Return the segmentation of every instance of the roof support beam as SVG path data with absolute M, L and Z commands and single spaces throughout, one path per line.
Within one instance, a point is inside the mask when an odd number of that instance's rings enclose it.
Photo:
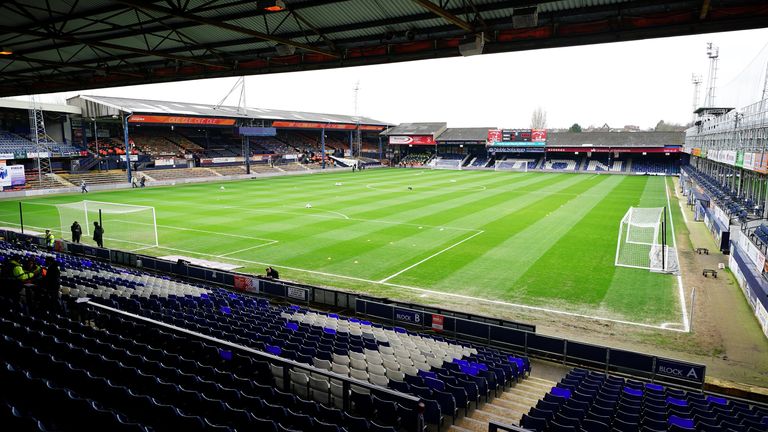
M 293 41 L 279 36 L 271 35 L 228 23 L 218 19 L 213 19 L 200 16 L 190 13 L 174 10 L 160 5 L 150 4 L 136 0 L 117 0 L 118 2 L 138 8 L 136 9 L 155 11 L 202 24 L 208 25 L 255 37 L 264 40 L 296 47 L 303 50 L 320 54 L 335 58 L 341 57 L 337 53 L 320 49 L 303 43 Z
M 217 68 L 228 68 L 223 65 L 201 60 L 195 58 L 179 56 L 171 54 L 165 54 L 154 51 L 151 51 L 104 42 L 90 40 L 86 42 L 74 37 L 63 34 L 59 35 L 51 35 L 47 33 L 33 30 L 25 30 L 13 29 L 6 26 L 0 25 L 0 32 L 7 32 L 14 31 L 22 34 L 55 40 L 62 40 L 78 44 L 83 44 L 91 46 L 114 50 L 124 51 L 149 56 L 155 56 L 177 61 L 190 63 Z
M 429 0 L 413 0 L 413 1 L 434 14 L 442 18 L 452 24 L 470 33 L 474 33 L 475 31 L 474 26 L 438 5 L 433 3 Z

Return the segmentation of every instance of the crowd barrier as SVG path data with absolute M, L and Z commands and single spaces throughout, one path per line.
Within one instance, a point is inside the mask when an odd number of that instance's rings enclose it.
M 173 262 L 149 256 L 59 241 L 56 247 L 68 252 L 123 265 L 170 274 L 211 284 L 216 284 L 240 291 L 280 298 L 295 304 L 316 304 L 354 310 L 356 314 L 414 329 L 435 331 L 445 336 L 487 345 L 569 365 L 588 367 L 611 373 L 635 376 L 654 381 L 699 389 L 704 385 L 706 369 L 703 365 L 631 351 L 584 343 L 536 333 L 534 326 L 427 306 L 392 301 L 358 293 L 344 292 L 326 288 L 201 267 L 183 261 Z M 11 231 L 0 231 L 5 238 L 14 238 L 42 245 L 42 238 L 24 235 Z

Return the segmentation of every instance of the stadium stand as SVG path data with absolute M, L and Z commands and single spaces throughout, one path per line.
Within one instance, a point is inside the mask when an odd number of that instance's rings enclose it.
M 542 169 L 547 170 L 572 171 L 577 171 L 581 164 L 581 160 L 565 159 L 549 159 L 544 161 Z
M 280 171 L 305 171 L 308 169 L 301 164 L 296 162 L 288 162 L 284 163 L 275 163 L 274 167 Z
M 0 130 L 0 153 L 16 153 L 37 152 L 35 143 L 27 138 L 17 134 L 6 131 Z M 82 150 L 70 145 L 55 142 L 47 145 L 52 154 L 61 155 L 68 155 L 77 154 Z
M 490 161 L 491 160 L 487 157 L 483 156 L 479 156 L 470 158 L 468 163 L 467 166 L 480 168 L 482 167 L 486 167 Z
M 508 158 L 504 157 L 506 158 L 500 160 L 496 160 L 494 165 L 495 169 L 500 170 L 521 170 L 526 169 L 530 170 L 535 169 L 539 166 L 539 158 Z
M 98 141 L 90 140 L 87 145 L 89 151 L 93 154 L 99 154 L 103 156 L 116 155 L 125 155 L 125 147 L 124 142 L 116 138 L 100 138 Z M 141 154 L 140 148 L 134 147 L 131 153 L 134 154 Z
M 454 154 L 445 154 L 443 155 L 437 156 L 430 161 L 429 165 L 435 168 L 440 169 L 460 169 L 465 159 L 468 158 L 468 155 Z
M 641 158 L 632 158 L 630 171 L 637 173 L 647 173 L 673 175 L 679 173 L 679 163 L 674 161 L 669 158 L 648 156 Z
M 27 171 L 25 174 L 25 185 L 22 189 L 29 190 L 51 189 L 63 187 L 69 187 L 73 186 L 56 175 L 54 174 L 44 174 L 41 179 L 36 171 Z
M 607 156 L 602 157 L 598 155 L 593 154 L 592 157 L 588 158 L 583 166 L 584 171 L 607 172 L 623 172 L 627 166 L 625 165 L 625 161 L 619 160 L 612 160 Z
M 238 175 L 242 175 L 246 174 L 245 165 L 236 165 L 234 166 L 214 166 L 207 168 L 210 170 L 222 176 Z M 253 164 L 251 167 L 251 171 L 255 171 L 253 169 Z
M 532 431 L 583 431 L 587 432 L 620 431 L 724 431 L 742 431 L 755 432 L 768 430 L 768 409 L 707 394 L 697 391 L 686 391 L 649 382 L 643 382 L 581 369 L 573 369 L 521 419 L 520 426 Z
M 4 153 L 23 152 L 31 152 L 35 151 L 35 145 L 28 139 L 16 134 L 9 132 L 0 130 L 0 152 Z
M 103 184 L 118 183 L 122 183 L 126 182 L 126 172 L 119 170 L 111 170 L 109 171 L 91 171 L 79 173 L 62 173 L 58 175 L 68 182 L 74 185 L 80 185 L 83 180 L 85 181 L 87 185 Z
M 175 168 L 173 169 L 156 169 L 145 171 L 148 176 L 157 181 L 166 180 L 171 180 L 189 178 L 217 177 L 219 174 L 208 168 Z
M 142 153 L 151 155 L 152 156 L 173 156 L 185 153 L 184 149 L 174 142 L 170 140 L 165 136 L 159 136 L 153 133 L 138 133 L 134 132 L 131 136 L 136 146 L 140 149 Z
M 759 217 L 763 214 L 763 208 L 752 200 L 740 195 L 736 192 L 723 185 L 716 179 L 710 176 L 700 172 L 691 166 L 687 166 L 684 170 L 685 174 L 691 177 L 704 191 L 708 196 L 712 197 L 721 209 L 731 218 L 737 218 L 742 222 L 746 222 L 748 218 L 752 215 Z
M 49 256 L 59 262 L 65 309 L 39 310 L 0 298 L 0 345 L 2 349 L 2 382 L 14 384 L 0 386 L 4 425 L 34 425 L 40 430 L 81 430 L 83 417 L 99 430 L 162 431 L 181 428 L 192 431 L 257 430 L 342 431 L 417 431 L 417 410 L 401 403 L 419 400 L 425 404 L 424 419 L 438 429 L 446 417 L 456 418 L 481 405 L 530 373 L 529 359 L 488 348 L 333 314 L 313 311 L 303 307 L 272 305 L 266 300 L 213 287 L 61 253 L 42 252 L 2 241 L 0 245 L 0 262 L 14 255 L 25 255 L 41 262 Z M 117 311 L 78 302 L 87 298 Z M 359 381 L 334 379 L 336 373 Z M 252 352 L 226 343 L 231 343 L 257 350 Z
M 428 163 L 432 156 L 432 155 L 425 153 L 413 153 L 407 155 L 399 161 L 399 166 L 422 166 Z

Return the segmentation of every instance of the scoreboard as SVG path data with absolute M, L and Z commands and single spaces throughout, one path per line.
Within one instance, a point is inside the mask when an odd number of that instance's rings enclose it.
M 547 133 L 546 129 L 490 129 L 488 133 L 487 141 L 489 145 L 500 146 L 524 146 L 543 147 L 547 139 Z
M 516 142 L 520 143 L 525 142 L 532 142 L 532 129 L 502 129 L 502 142 Z

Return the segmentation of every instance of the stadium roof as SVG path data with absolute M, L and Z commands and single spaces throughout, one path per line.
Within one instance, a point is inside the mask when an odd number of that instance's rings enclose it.
M 567 132 L 560 133 L 548 133 L 546 147 L 651 147 L 682 146 L 684 141 L 684 132 L 583 132 L 579 133 Z
M 433 123 L 402 123 L 397 126 L 393 127 L 382 132 L 381 135 L 391 136 L 392 135 L 431 135 L 433 138 L 439 136 L 447 127 L 447 123 L 443 122 L 437 122 Z
M 44 103 L 39 102 L 35 103 L 29 100 L 25 100 L 6 98 L 0 98 L 0 108 L 28 110 L 32 109 L 35 105 L 39 108 L 46 112 L 54 112 L 76 114 L 80 114 L 82 110 L 78 107 L 67 105 Z
M 264 120 L 285 120 L 303 122 L 333 123 L 356 124 L 359 118 L 360 124 L 386 126 L 388 123 L 365 117 L 342 115 L 257 108 L 249 108 L 243 111 L 231 106 L 222 106 L 216 109 L 215 105 L 196 103 L 162 101 L 102 96 L 88 96 L 84 95 L 68 99 L 68 103 L 81 108 L 83 117 L 103 117 L 122 112 L 126 113 L 149 114 L 166 114 L 187 116 L 222 117 Z
M 486 127 L 484 128 L 448 128 L 435 139 L 438 141 L 486 141 L 488 137 L 488 131 L 496 128 L 490 127 Z
M 227 76 L 236 76 L 375 64 L 421 59 L 460 56 L 460 45 L 478 39 L 486 41 L 481 52 L 492 53 L 765 27 L 768 23 L 768 4 L 763 0 L 569 0 L 549 1 L 523 0 L 285 0 L 286 9 L 275 12 L 265 10 L 265 1 L 239 0 L 190 0 L 182 1 L 132 0 L 66 1 L 17 0 L 0 2 L 0 96 L 56 92 Z

